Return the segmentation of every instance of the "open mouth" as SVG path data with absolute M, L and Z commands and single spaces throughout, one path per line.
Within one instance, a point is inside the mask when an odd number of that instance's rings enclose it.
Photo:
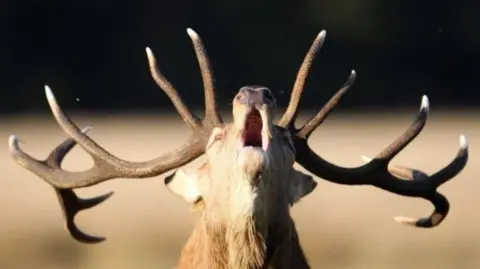
M 269 137 L 268 126 L 264 126 L 264 124 L 269 124 L 263 122 L 263 119 L 260 113 L 257 109 L 252 109 L 250 113 L 246 117 L 243 136 L 243 147 L 256 147 L 261 148 L 265 151 L 269 150 L 268 149 L 269 143 Z

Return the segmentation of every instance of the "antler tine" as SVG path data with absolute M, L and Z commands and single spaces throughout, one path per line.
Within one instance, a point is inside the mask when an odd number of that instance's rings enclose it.
M 289 104 L 285 112 L 280 120 L 276 125 L 286 128 L 293 124 L 298 114 L 298 107 L 305 83 L 313 61 L 324 42 L 326 35 L 326 31 L 322 30 L 317 36 L 314 41 L 306 55 L 302 64 L 298 72 L 293 88 Z
M 401 216 L 397 216 L 393 218 L 397 223 L 424 228 L 429 228 L 437 226 L 444 220 L 448 213 L 450 206 L 447 198 L 436 191 L 429 199 L 434 206 L 434 211 L 429 217 L 421 218 L 413 218 Z M 419 170 L 390 163 L 388 166 L 388 171 L 394 175 L 409 180 L 429 180 L 428 175 L 424 172 Z M 465 138 L 462 134 L 460 138 L 460 152 L 451 164 L 439 171 L 455 171 L 459 172 L 459 170 L 450 168 L 452 166 L 458 166 L 458 162 L 462 160 L 461 156 L 465 156 L 467 147 Z M 360 157 L 367 163 L 373 159 L 365 156 Z M 432 177 L 438 186 L 439 186 L 438 182 L 441 182 L 435 174 Z M 459 154 L 461 158 L 457 158 Z M 455 175 L 448 177 L 451 178 Z
M 427 174 L 419 170 L 403 166 L 390 163 L 388 165 L 388 171 L 396 176 L 409 180 L 416 180 L 425 178 L 429 178 Z M 366 156 L 361 156 L 362 160 L 366 163 L 368 163 L 373 160 L 372 159 Z
M 393 175 L 402 171 L 397 169 L 404 169 L 404 171 L 411 171 L 412 176 L 408 179 L 424 181 L 426 185 L 430 185 L 435 189 L 460 173 L 465 166 L 468 160 L 468 143 L 464 135 L 461 135 L 459 139 L 460 147 L 456 157 L 445 167 L 429 177 L 427 174 L 419 170 L 409 168 L 396 165 L 392 165 Z M 399 216 L 394 217 L 394 220 L 399 223 L 422 228 L 429 228 L 437 226 L 445 219 L 448 214 L 450 206 L 447 198 L 436 190 L 434 194 L 424 197 L 434 205 L 435 209 L 433 213 L 429 217 L 421 218 L 414 218 Z
M 81 242 L 86 243 L 98 243 L 104 241 L 104 237 L 91 236 L 83 232 L 75 225 L 74 220 L 77 213 L 81 211 L 95 206 L 107 200 L 114 193 L 111 192 L 95 197 L 87 199 L 82 199 L 77 196 L 73 190 L 64 190 L 54 187 L 53 187 L 59 200 L 65 220 L 65 225 L 72 237 Z M 37 175 L 41 176 L 43 172 L 39 172 L 38 167 L 41 167 L 41 170 L 49 169 L 61 169 L 61 165 L 65 157 L 77 143 L 71 138 L 67 139 L 55 148 L 44 161 L 40 161 L 33 158 L 24 153 L 18 146 L 18 138 L 11 136 L 10 141 L 10 150 L 15 159 L 26 168 Z M 91 129 L 91 127 L 87 127 L 82 130 L 83 133 L 88 133 Z
M 103 237 L 89 235 L 81 231 L 77 226 L 74 221 L 76 216 L 80 211 L 88 209 L 97 205 L 103 202 L 109 198 L 113 195 L 113 191 L 99 196 L 87 199 L 83 199 L 79 198 L 73 190 L 69 189 L 60 189 L 54 188 L 60 203 L 64 217 L 65 221 L 65 226 L 72 237 L 78 241 L 84 243 L 99 243 L 107 239 Z
M 115 192 L 111 191 L 99 196 L 87 199 L 79 198 L 73 190 L 67 189 L 61 190 L 63 189 L 54 188 L 61 206 L 65 221 L 65 225 L 71 236 L 78 241 L 84 243 L 99 243 L 107 239 L 104 237 L 91 236 L 81 231 L 76 225 L 74 221 L 75 217 L 79 212 L 93 207 L 103 202 L 112 196 Z M 70 138 L 66 140 L 52 151 L 45 161 L 46 164 L 54 168 L 61 169 L 61 165 L 65 157 L 77 143 L 72 139 Z M 82 133 L 87 133 L 93 128 L 87 127 L 82 130 Z
M 380 153 L 379 153 L 375 159 L 382 160 L 386 164 L 392 159 L 412 141 L 416 138 L 423 129 L 426 123 L 427 118 L 429 110 L 429 101 L 427 96 L 423 94 L 422 98 L 420 110 L 415 120 L 405 132 L 393 142 L 388 146 Z
M 397 216 L 393 217 L 394 221 L 398 223 L 416 227 L 423 228 L 432 228 L 437 226 L 445 219 L 448 214 L 450 207 L 450 205 L 446 197 L 440 193 L 436 192 L 427 200 L 431 201 L 434 206 L 434 210 L 429 217 L 419 218 L 413 218 L 401 216 Z
M 460 147 L 457 155 L 451 163 L 431 176 L 431 178 L 435 178 L 436 183 L 437 187 L 446 182 L 460 173 L 466 164 L 468 160 L 468 142 L 465 135 L 461 134 L 459 138 L 459 143 Z
M 449 205 L 448 199 L 441 194 L 436 192 L 429 199 L 434 206 L 434 210 L 429 217 L 421 218 L 413 218 L 401 216 L 396 216 L 392 219 L 397 222 L 401 224 L 423 228 L 430 228 L 439 225 L 445 218 L 449 211 L 450 206 Z M 415 169 L 395 164 L 389 163 L 388 166 L 388 171 L 395 176 L 408 180 L 428 180 L 428 176 L 425 172 Z M 362 155 L 361 158 L 366 163 L 372 162 L 371 158 Z
M 192 41 L 195 51 L 200 68 L 202 76 L 204 86 L 205 98 L 205 119 L 211 123 L 216 126 L 221 125 L 223 121 L 218 111 L 216 102 L 215 97 L 215 89 L 213 72 L 210 63 L 204 44 L 199 35 L 195 31 L 188 27 L 187 32 Z
M 157 84 L 168 96 L 172 101 L 173 104 L 184 121 L 188 124 L 190 128 L 199 128 L 199 119 L 195 117 L 189 108 L 185 104 L 183 100 L 178 93 L 178 92 L 168 80 L 163 75 L 160 71 L 158 67 L 156 58 L 153 53 L 148 46 L 146 49 L 147 56 L 152 77 Z
M 309 137 L 318 126 L 322 124 L 329 114 L 338 103 L 345 93 L 352 87 L 354 82 L 356 78 L 356 74 L 355 70 L 352 70 L 350 75 L 348 79 L 344 84 L 337 92 L 318 113 L 303 125 L 298 133 L 298 136 L 304 137 L 308 139 Z

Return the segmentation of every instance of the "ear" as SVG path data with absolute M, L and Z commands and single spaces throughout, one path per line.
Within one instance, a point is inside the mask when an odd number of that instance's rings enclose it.
M 174 194 L 178 196 L 184 200 L 190 205 L 192 210 L 200 210 L 204 208 L 204 203 L 202 195 L 205 195 L 208 190 L 209 183 L 208 172 L 208 164 L 206 163 L 199 168 L 195 170 L 187 169 L 183 168 L 176 171 L 171 175 L 166 177 L 164 181 L 167 188 Z
M 315 189 L 318 183 L 314 181 L 312 176 L 303 173 L 297 170 L 293 169 L 291 175 L 291 179 L 290 181 L 288 194 L 289 194 L 288 201 L 291 207 L 292 206 Z

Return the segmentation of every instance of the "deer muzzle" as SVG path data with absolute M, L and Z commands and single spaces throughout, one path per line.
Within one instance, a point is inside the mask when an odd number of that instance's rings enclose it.
M 244 92 L 239 93 L 240 98 L 237 98 L 233 104 L 234 125 L 240 134 L 240 149 L 247 147 L 253 147 L 261 149 L 266 152 L 269 150 L 270 143 L 272 136 L 273 123 L 272 114 L 272 104 L 269 99 L 265 97 L 262 91 L 245 90 Z

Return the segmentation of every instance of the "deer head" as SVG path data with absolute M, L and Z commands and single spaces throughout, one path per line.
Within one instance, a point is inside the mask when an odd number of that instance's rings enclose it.
M 72 189 L 91 186 L 114 178 L 144 178 L 157 176 L 181 167 L 202 155 L 206 155 L 206 162 L 196 170 L 179 169 L 165 178 L 166 187 L 193 207 L 202 209 L 202 214 L 182 253 L 179 268 L 265 268 L 270 265 L 276 268 L 309 268 L 301 248 L 289 208 L 300 199 L 315 189 L 316 185 L 312 177 L 293 168 L 295 161 L 316 176 L 335 183 L 349 185 L 371 185 L 395 194 L 426 199 L 434 205 L 435 211 L 428 217 L 419 219 L 396 217 L 396 221 L 418 227 L 430 228 L 439 225 L 449 212 L 449 201 L 437 191 L 438 187 L 461 172 L 468 160 L 468 149 L 465 137 L 460 135 L 460 149 L 452 162 L 436 173 L 430 176 L 418 170 L 393 164 L 389 162 L 420 133 L 426 122 L 429 106 L 427 97 L 423 96 L 419 115 L 402 135 L 374 158 L 363 157 L 367 164 L 354 168 L 343 168 L 330 163 L 319 156 L 308 146 L 308 138 L 324 120 L 341 98 L 353 84 L 356 74 L 353 70 L 347 81 L 319 112 L 299 129 L 295 125 L 300 99 L 310 67 L 325 38 L 325 31 L 320 32 L 314 41 L 301 66 L 294 84 L 289 105 L 279 121 L 275 122 L 273 118 L 276 102 L 272 92 L 265 86 L 246 86 L 241 88 L 233 100 L 233 123 L 224 123 L 219 114 L 215 101 L 213 73 L 201 39 L 193 30 L 187 29 L 188 34 L 192 40 L 202 75 L 205 92 L 205 118 L 201 120 L 192 114 L 174 87 L 158 70 L 155 57 L 150 49 L 146 50 L 152 76 L 160 88 L 164 90 L 193 134 L 184 145 L 153 160 L 142 162 L 132 162 L 121 159 L 113 155 L 92 140 L 87 134 L 90 128 L 81 129 L 74 124 L 59 106 L 50 88 L 45 86 L 46 98 L 60 127 L 71 137 L 55 148 L 45 160 L 37 160 L 20 149 L 17 137 L 12 135 L 9 140 L 10 153 L 17 163 L 42 178 L 55 189 L 65 217 L 67 229 L 76 240 L 86 243 L 98 243 L 106 238 L 87 235 L 79 230 L 73 220 L 78 211 L 90 208 L 106 200 L 112 193 L 89 199 L 80 199 Z M 62 160 L 77 143 L 94 159 L 94 165 L 91 169 L 80 172 L 70 172 L 61 169 Z

